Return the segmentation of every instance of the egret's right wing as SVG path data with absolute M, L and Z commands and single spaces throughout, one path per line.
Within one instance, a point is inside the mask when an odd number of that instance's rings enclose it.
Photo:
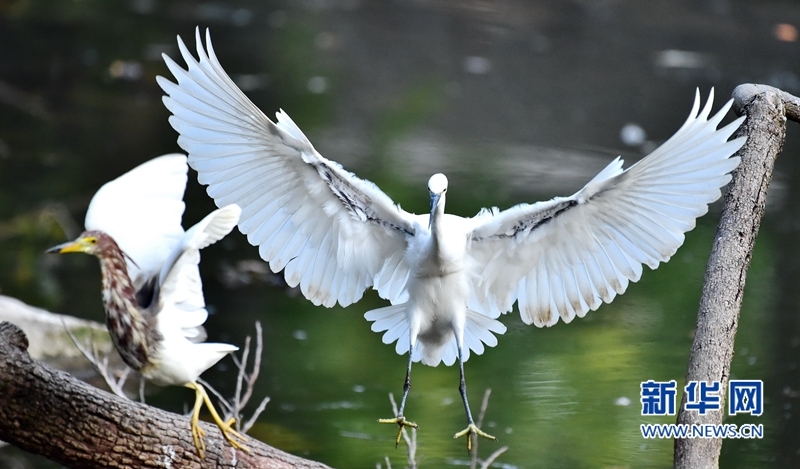
M 320 155 L 293 121 L 281 110 L 277 115 L 277 123 L 270 121 L 237 87 L 222 68 L 215 55 L 207 31 L 205 51 L 198 30 L 196 34 L 198 62 L 178 37 L 181 54 L 189 69 L 183 69 L 165 55 L 164 59 L 178 84 L 158 76 L 158 83 L 168 95 L 163 101 L 173 115 L 168 121 L 181 134 L 177 143 L 189 153 L 189 164 L 198 171 L 198 179 L 219 206 L 235 203 L 243 209 L 239 228 L 276 273 L 284 268 L 287 282 L 291 287 L 299 284 L 303 295 L 316 304 L 346 306 L 360 299 L 365 289 L 374 285 L 382 296 L 396 302 L 404 299 L 408 268 L 403 255 L 409 237 L 414 236 L 422 219 L 400 209 L 374 184 L 356 177 Z
M 86 230 L 100 230 L 111 236 L 128 257 L 128 270 L 137 292 L 147 280 L 158 274 L 170 251 L 184 233 L 181 222 L 185 206 L 182 200 L 187 180 L 187 168 L 186 156 L 181 154 L 168 154 L 153 159 L 142 164 L 102 186 L 91 200 L 85 219 Z

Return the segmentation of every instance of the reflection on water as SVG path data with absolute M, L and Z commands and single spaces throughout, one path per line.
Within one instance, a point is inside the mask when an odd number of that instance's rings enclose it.
M 178 149 L 154 76 L 168 74 L 159 54 L 176 55 L 175 34 L 190 41 L 195 24 L 211 27 L 217 56 L 237 81 L 268 115 L 283 107 L 305 131 L 321 153 L 376 183 L 408 211 L 426 211 L 425 182 L 431 173 L 445 171 L 452 182 L 448 210 L 461 215 L 473 215 L 483 206 L 501 206 L 572 193 L 619 153 L 633 162 L 677 129 L 688 113 L 695 87 L 728 96 L 736 83 L 765 82 L 799 93 L 797 30 L 800 8 L 791 1 L 754 5 L 743 0 L 690 2 L 479 1 L 383 2 L 317 0 L 293 4 L 282 2 L 101 2 L 42 2 L 33 0 L 0 3 L 0 286 L 2 292 L 61 312 L 102 320 L 99 271 L 94 258 L 43 256 L 43 249 L 77 233 L 89 198 L 101 184 L 145 160 Z M 510 447 L 495 467 L 668 467 L 672 456 L 672 441 L 642 439 L 639 423 L 670 423 L 671 419 L 642 418 L 638 392 L 641 380 L 683 380 L 707 255 L 718 215 L 713 208 L 670 263 L 647 274 L 622 297 L 581 319 L 546 330 L 524 326 L 515 314 L 502 319 L 509 329 L 497 347 L 471 359 L 467 369 L 470 399 L 476 408 L 485 388 L 493 388 L 485 425 L 502 443 L 480 442 L 484 457 L 504 444 Z M 250 434 L 275 446 L 339 467 L 373 467 L 389 456 L 394 467 L 404 467 L 405 451 L 393 447 L 394 430 L 374 420 L 392 415 L 387 393 L 401 394 L 406 361 L 370 331 L 362 313 L 383 304 L 373 292 L 351 308 L 317 309 L 269 272 L 243 237 L 231 236 L 205 251 L 202 269 L 208 303 L 214 313 L 207 324 L 213 340 L 242 344 L 258 318 L 265 328 L 264 362 L 257 395 L 273 399 Z M 722 467 L 797 466 L 799 422 L 794 413 L 800 391 L 797 367 L 800 321 L 794 293 L 798 282 L 797 165 L 791 157 L 798 147 L 791 130 L 776 176 L 782 203 L 771 203 L 750 271 L 731 377 L 765 381 L 764 440 L 725 441 Z M 464 426 L 456 368 L 416 366 L 406 414 L 420 425 L 418 453 L 423 467 L 462 466 L 466 460 L 462 441 L 451 441 L 451 435 Z M 151 389 L 149 403 L 180 413 L 192 397 L 181 389 Z M 213 206 L 201 187 L 190 181 L 184 225 L 189 226 Z M 203 375 L 225 395 L 233 393 L 232 362 Z M 4 447 L 0 452 L 0 466 L 18 453 Z M 731 423 L 753 422 L 746 415 L 730 419 Z M 53 467 L 34 457 L 31 467 Z
M 577 393 L 575 389 L 570 388 L 568 383 L 557 373 L 560 369 L 559 364 L 551 360 L 547 360 L 543 357 L 539 359 L 527 360 L 518 365 L 518 387 L 520 399 L 542 425 L 553 424 L 575 414 L 578 403 L 575 399 Z

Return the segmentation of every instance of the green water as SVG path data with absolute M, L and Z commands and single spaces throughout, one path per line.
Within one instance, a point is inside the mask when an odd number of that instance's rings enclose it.
M 507 206 L 573 193 L 617 153 L 634 162 L 643 152 L 620 143 L 620 128 L 631 122 L 643 127 L 653 142 L 663 141 L 684 121 L 695 89 L 715 87 L 721 102 L 739 82 L 766 82 L 800 93 L 797 42 L 779 42 L 771 33 L 778 22 L 800 25 L 800 7 L 790 1 L 751 6 L 749 2 L 549 2 L 510 3 L 309 1 L 298 4 L 288 2 L 22 1 L 0 1 L 0 139 L 0 292 L 55 311 L 102 321 L 97 261 L 87 256 L 44 256 L 44 249 L 80 232 L 88 200 L 102 183 L 154 156 L 178 150 L 154 76 L 169 74 L 159 55 L 162 50 L 176 58 L 175 36 L 180 33 L 192 48 L 194 25 L 211 26 L 216 53 L 227 70 L 268 115 L 283 107 L 324 155 L 377 184 L 408 211 L 426 211 L 425 183 L 432 172 L 445 171 L 450 179 L 448 211 L 469 217 L 485 206 Z M 683 383 L 706 262 L 720 208 L 715 204 L 669 263 L 645 274 L 627 293 L 583 318 L 545 330 L 522 324 L 516 312 L 501 319 L 509 328 L 497 347 L 467 361 L 468 396 L 475 410 L 486 388 L 493 390 L 483 428 L 501 442 L 480 441 L 482 456 L 507 445 L 495 468 L 659 468 L 672 466 L 672 440 L 644 440 L 640 423 L 672 423 L 674 418 L 642 417 L 639 384 L 650 379 Z M 264 326 L 263 366 L 255 395 L 272 399 L 249 435 L 282 449 L 341 468 L 373 468 L 388 455 L 394 467 L 404 467 L 405 451 L 394 447 L 395 427 L 375 423 L 391 415 L 388 393 L 401 394 L 406 361 L 371 331 L 362 313 L 385 304 L 372 291 L 350 308 L 316 308 L 273 276 L 253 276 L 250 284 L 230 285 L 225 274 L 244 261 L 258 260 L 257 251 L 238 233 L 204 251 L 201 267 L 210 316 L 210 339 L 242 345 L 257 319 Z M 777 170 L 768 210 L 749 273 L 732 372 L 734 378 L 764 380 L 765 415 L 729 418 L 726 422 L 764 424 L 764 439 L 724 441 L 721 466 L 748 468 L 797 466 L 800 428 L 795 414 L 800 388 L 797 365 L 800 324 L 795 297 L 798 281 L 797 204 L 800 173 L 792 159 L 798 148 L 793 124 Z M 451 437 L 465 426 L 456 367 L 433 367 L 414 365 L 406 416 L 420 425 L 418 454 L 423 468 L 467 465 L 465 442 Z M 147 402 L 180 413 L 193 399 L 189 390 L 152 388 Z M 214 207 L 191 175 L 184 226 L 190 226 Z M 656 57 L 664 50 L 699 51 L 704 59 L 698 67 L 663 67 Z M 233 363 L 227 359 L 203 376 L 226 396 L 233 392 Z M 48 462 L 0 447 L 0 462 L 46 468 Z M 473 67 L 469 57 L 488 58 L 489 70 Z

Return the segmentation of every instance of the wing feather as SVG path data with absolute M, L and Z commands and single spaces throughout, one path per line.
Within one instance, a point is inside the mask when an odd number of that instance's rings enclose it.
M 185 208 L 183 196 L 187 180 L 187 169 L 186 156 L 181 154 L 170 154 L 155 158 L 144 163 L 102 186 L 92 198 L 85 219 L 86 230 L 101 230 L 113 238 L 128 257 L 128 272 L 137 291 L 150 279 L 158 274 L 172 247 L 178 243 L 184 232 L 180 222 Z
M 573 196 L 530 205 L 523 204 L 501 212 L 496 209 L 483 210 L 475 217 L 468 253 L 477 269 L 472 281 L 475 294 L 470 304 L 477 304 L 480 312 L 492 318 L 509 311 L 517 300 L 523 322 L 551 326 L 561 317 L 566 323 L 610 301 L 642 276 L 642 263 L 653 269 L 670 258 L 684 241 L 684 233 L 694 228 L 696 218 L 706 213 L 709 204 L 721 196 L 721 187 L 730 182 L 730 173 L 739 164 L 739 157 L 731 157 L 744 143 L 745 137 L 727 141 L 745 118 L 740 118 L 722 128 L 716 129 L 731 106 L 730 101 L 710 119 L 714 90 L 701 111 L 698 91 L 690 116 L 678 131 L 651 154 L 626 170 L 622 170 L 622 161 L 617 158 Z
M 180 334 L 190 339 L 197 335 L 197 330 L 205 321 L 207 317 L 201 279 L 198 266 L 200 259 L 200 250 L 220 240 L 233 229 L 238 221 L 240 210 L 237 205 L 229 205 L 211 213 L 184 233 L 179 242 L 173 248 L 164 263 L 158 276 L 158 311 L 159 330 L 166 334 Z
M 299 285 L 303 294 L 316 304 L 331 306 L 337 302 L 345 306 L 359 299 L 367 287 L 375 285 L 382 297 L 397 301 L 406 289 L 395 280 L 408 278 L 409 266 L 402 254 L 419 227 L 422 218 L 403 211 L 372 183 L 360 179 L 320 155 L 295 123 L 282 110 L 277 113 L 275 123 L 266 117 L 236 86 L 220 65 L 207 32 L 204 46 L 198 29 L 196 33 L 196 57 L 178 37 L 180 53 L 188 68 L 184 69 L 165 55 L 165 61 L 177 84 L 158 76 L 158 82 L 165 92 L 164 103 L 172 113 L 169 122 L 180 135 L 177 143 L 189 153 L 189 163 L 198 173 L 198 179 L 219 206 L 234 203 L 242 207 L 240 228 L 275 273 L 283 269 L 289 285 Z M 388 281 L 376 286 L 374 281 L 383 275 Z

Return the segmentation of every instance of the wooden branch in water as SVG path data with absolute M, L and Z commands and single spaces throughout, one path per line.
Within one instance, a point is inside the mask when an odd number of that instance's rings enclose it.
M 188 418 L 115 396 L 33 360 L 27 352 L 28 340 L 19 327 L 3 321 L 0 325 L 0 433 L 0 439 L 32 453 L 39 454 L 68 467 L 93 469 L 110 467 L 135 469 L 156 467 L 185 468 L 213 467 L 260 468 L 302 468 L 323 469 L 329 466 L 285 453 L 252 439 L 246 440 L 251 453 L 234 450 L 224 441 L 215 425 L 200 423 L 206 433 L 206 456 L 204 460 L 199 458 L 193 444 Z
M 734 345 L 747 272 L 766 203 L 766 195 L 772 176 L 775 161 L 783 146 L 786 129 L 786 119 L 800 120 L 800 99 L 778 89 L 762 85 L 745 84 L 735 88 L 733 95 L 736 113 L 748 115 L 746 120 L 734 136 L 748 135 L 747 143 L 736 154 L 741 157 L 741 163 L 735 171 L 726 196 L 720 222 L 708 263 L 698 315 L 697 326 L 691 351 L 686 381 L 720 381 L 721 411 L 709 411 L 705 416 L 693 411 L 685 411 L 686 396 L 683 397 L 677 420 L 678 424 L 721 424 L 726 409 L 724 401 L 726 396 Z M 695 438 L 691 439 L 676 439 L 674 450 L 674 467 L 682 469 L 718 468 L 722 439 Z

